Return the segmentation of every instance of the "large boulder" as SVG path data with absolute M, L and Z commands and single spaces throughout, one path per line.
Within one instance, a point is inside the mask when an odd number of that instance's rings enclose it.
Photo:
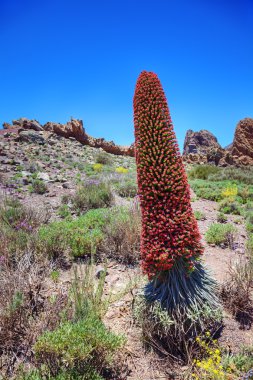
M 245 118 L 240 120 L 236 127 L 234 138 L 231 150 L 231 153 L 236 164 L 241 165 L 253 165 L 253 118 Z

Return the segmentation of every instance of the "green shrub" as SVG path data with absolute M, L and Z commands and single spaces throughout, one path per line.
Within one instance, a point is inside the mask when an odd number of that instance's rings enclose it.
M 34 179 L 32 182 L 32 183 L 28 188 L 31 193 L 43 194 L 47 192 L 48 191 L 47 186 L 43 180 L 38 179 Z
M 221 191 L 222 185 L 219 186 L 215 183 L 199 179 L 195 179 L 197 180 L 190 181 L 191 188 L 192 188 L 198 198 L 201 198 L 210 200 L 214 201 L 218 201 L 222 199 Z
M 104 152 L 99 152 L 95 157 L 95 159 L 96 163 L 106 165 L 111 165 L 113 161 L 111 156 L 108 153 Z
M 34 349 L 37 360 L 37 364 L 46 366 L 51 374 L 59 375 L 65 373 L 66 377 L 57 377 L 60 379 L 70 378 L 79 379 L 78 374 L 82 375 L 81 379 L 104 379 L 99 375 L 103 367 L 111 364 L 114 353 L 124 344 L 125 340 L 123 336 L 118 336 L 107 329 L 101 319 L 108 307 L 109 297 L 104 297 L 105 272 L 97 281 L 95 278 L 95 268 L 93 264 L 89 264 L 85 266 L 85 271 L 78 273 L 75 270 L 75 278 L 72 284 L 72 291 L 70 294 L 70 300 L 72 304 L 73 315 L 71 320 L 63 320 L 58 328 L 52 332 L 47 331 L 40 336 L 35 344 Z M 70 373 L 75 377 L 67 377 Z
M 239 204 L 235 201 L 229 199 L 225 199 L 221 201 L 219 205 L 219 211 L 225 214 L 242 215 L 242 209 Z
M 231 180 L 236 181 L 250 185 L 253 185 L 253 171 L 252 167 L 243 167 L 239 168 L 231 167 L 221 168 L 215 175 L 215 173 L 210 176 L 211 181 L 218 181 Z
M 191 179 L 202 179 L 206 180 L 212 173 L 212 175 L 220 172 L 220 168 L 215 166 L 209 165 L 198 165 L 194 167 L 188 172 L 188 177 Z
M 39 237 L 41 246 L 44 252 L 51 258 L 55 258 L 61 256 L 62 254 L 70 252 L 71 256 L 85 256 L 91 254 L 92 249 L 97 250 L 104 237 L 101 227 L 103 223 L 103 216 L 104 210 L 92 210 L 83 216 L 74 220 L 66 220 L 59 222 L 53 222 L 47 226 L 41 227 L 39 231 Z
M 62 204 L 59 208 L 57 212 L 58 215 L 62 218 L 66 218 L 70 216 L 71 214 L 70 210 L 67 204 Z
M 64 367 L 70 368 L 84 366 L 84 365 L 93 366 L 99 369 L 101 366 L 110 361 L 111 356 L 123 343 L 123 338 L 112 333 L 108 330 L 100 319 L 90 314 L 88 317 L 75 323 L 69 322 L 62 323 L 59 328 L 51 332 L 45 332 L 37 341 L 34 347 L 36 358 L 49 366 L 49 369 L 53 365 L 56 370 Z
M 130 180 L 128 181 L 122 181 L 115 185 L 115 189 L 119 196 L 120 195 L 122 197 L 135 197 L 138 191 L 136 182 L 130 181 Z
M 228 219 L 228 218 L 224 213 L 220 212 L 219 214 L 218 212 L 217 218 L 217 222 L 220 223 L 226 223 Z
M 74 209 L 80 214 L 89 210 L 97 208 L 110 207 L 113 203 L 113 194 L 110 185 L 106 183 L 94 180 L 88 181 L 82 186 L 78 189 L 72 200 Z
M 251 224 L 253 224 L 253 211 L 248 211 L 246 214 L 246 221 Z
M 206 218 L 205 214 L 204 213 L 204 212 L 197 210 L 195 212 L 194 210 L 194 215 L 197 220 L 205 220 Z
M 42 226 L 38 232 L 37 247 L 37 252 L 42 254 L 46 254 L 49 258 L 54 260 L 60 257 L 65 254 L 68 250 L 68 238 L 66 234 L 67 232 L 65 222 L 53 222 L 46 226 Z
M 237 230 L 236 229 L 232 224 L 226 224 L 215 223 L 211 224 L 205 235 L 205 236 L 207 243 L 212 244 L 218 245 L 223 244 L 230 246 L 232 249 L 234 240 L 234 236 Z

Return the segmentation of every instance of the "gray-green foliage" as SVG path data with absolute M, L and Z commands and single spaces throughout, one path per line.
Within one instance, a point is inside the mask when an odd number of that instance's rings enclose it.
M 205 235 L 205 240 L 206 238 L 207 243 L 212 244 L 219 245 L 223 243 L 231 247 L 232 248 L 234 240 L 235 235 L 237 231 L 236 227 L 235 227 L 231 224 L 212 223 L 214 224 L 211 224 Z

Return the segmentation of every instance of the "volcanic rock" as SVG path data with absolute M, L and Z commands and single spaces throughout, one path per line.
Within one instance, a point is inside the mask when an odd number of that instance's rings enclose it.
M 49 122 L 44 125 L 44 129 L 45 131 L 49 131 L 61 136 L 68 138 L 72 137 L 83 144 L 89 145 L 88 144 L 88 137 L 83 127 L 83 123 L 82 120 L 75 119 L 71 119 L 71 121 L 70 121 L 65 124 L 64 124 Z
M 217 138 L 210 132 L 206 130 L 200 130 L 199 132 L 195 132 L 191 130 L 188 130 L 185 137 L 183 155 L 186 155 L 191 153 L 198 154 L 202 154 L 206 155 L 207 154 L 212 150 L 221 149 L 221 147 L 217 140 Z
M 13 122 L 13 126 L 10 126 L 15 128 L 20 127 L 24 129 L 39 131 L 43 131 L 43 128 L 37 120 L 30 120 L 26 118 L 21 118 L 19 119 L 11 121 Z M 6 123 L 3 124 L 4 127 L 4 124 L 8 124 Z
M 253 165 L 253 118 L 246 118 L 241 120 L 240 120 L 236 127 L 236 129 L 232 146 L 231 153 L 236 164 L 241 165 Z
M 44 143 L 45 145 L 45 140 L 43 136 L 40 133 L 33 130 L 20 130 L 19 133 L 18 137 L 18 141 L 29 142 L 30 142 L 43 145 Z

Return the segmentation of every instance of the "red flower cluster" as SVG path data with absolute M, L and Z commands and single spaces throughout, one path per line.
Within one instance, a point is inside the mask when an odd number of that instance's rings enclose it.
M 156 74 L 144 71 L 140 74 L 136 86 L 134 98 L 135 152 L 136 150 L 137 173 L 142 219 L 141 253 L 144 272 L 151 278 L 159 273 L 170 270 L 178 259 L 183 259 L 187 267 L 191 269 L 193 261 L 203 252 L 197 224 L 190 205 L 190 192 L 185 171 L 171 120 L 165 95 L 160 82 Z

